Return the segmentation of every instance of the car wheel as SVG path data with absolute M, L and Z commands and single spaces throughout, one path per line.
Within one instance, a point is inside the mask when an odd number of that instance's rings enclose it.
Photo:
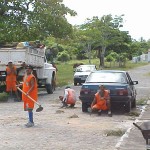
M 131 110 L 131 101 L 130 101 L 126 103 L 125 106 L 125 110 L 128 114 Z
M 132 103 L 132 108 L 136 108 L 136 99 L 134 99 Z
M 82 102 L 82 112 L 88 112 L 88 107 L 87 103 Z
M 74 86 L 77 86 L 77 84 L 78 83 L 74 82 Z

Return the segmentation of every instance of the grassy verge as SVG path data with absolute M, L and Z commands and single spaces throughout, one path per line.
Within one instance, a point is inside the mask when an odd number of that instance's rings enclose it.
M 106 130 L 105 133 L 106 136 L 119 136 L 119 137 L 123 135 L 124 133 L 125 135 L 125 130 L 121 129 L 117 129 L 115 130 Z
M 8 99 L 8 94 L 4 92 L 2 93 L 0 93 L 0 102 L 6 102 Z
M 89 60 L 73 60 L 69 61 L 64 63 L 65 62 L 57 62 L 57 66 L 58 70 L 57 75 L 57 86 L 61 87 L 65 85 L 69 85 L 73 83 L 73 77 L 74 73 L 73 64 L 78 63 L 89 64 Z M 115 69 L 124 70 L 128 70 L 141 66 L 149 64 L 147 63 L 133 63 L 130 61 L 128 61 L 125 66 L 126 67 L 119 68 L 117 64 L 113 65 L 112 63 L 110 67 L 110 63 L 106 62 L 105 65 L 107 67 L 103 69 Z M 91 64 L 95 64 L 99 70 L 99 59 L 92 59 L 91 62 Z

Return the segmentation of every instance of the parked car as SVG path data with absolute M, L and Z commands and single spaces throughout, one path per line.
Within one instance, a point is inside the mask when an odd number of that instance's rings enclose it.
M 78 66 L 75 70 L 74 77 L 74 83 L 75 87 L 79 82 L 79 84 L 84 83 L 86 79 L 91 72 L 96 70 L 96 66 L 94 65 L 82 65 Z
M 99 88 L 99 85 L 103 85 L 110 91 L 110 95 L 111 103 L 120 103 L 124 105 L 125 106 L 125 110 L 126 112 L 130 112 L 132 107 L 133 108 L 136 107 L 136 90 L 134 86 L 134 85 L 138 84 L 138 81 L 132 81 L 132 80 L 128 72 L 127 71 L 113 70 L 98 70 L 100 71 L 95 71 L 90 74 L 81 88 L 80 93 L 79 99 L 81 100 L 82 104 L 82 111 L 86 113 L 91 104 L 94 98 L 95 93 L 96 93 Z

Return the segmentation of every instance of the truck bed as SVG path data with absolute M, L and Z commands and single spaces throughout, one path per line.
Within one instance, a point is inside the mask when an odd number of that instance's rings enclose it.
M 0 48 L 0 69 L 1 71 L 6 69 L 6 66 L 10 60 L 15 64 L 17 68 L 20 67 L 23 62 L 24 62 L 29 65 L 31 65 L 37 67 L 43 67 L 45 55 L 44 49 L 37 48 L 39 49 L 25 48 L 20 49 L 12 48 Z

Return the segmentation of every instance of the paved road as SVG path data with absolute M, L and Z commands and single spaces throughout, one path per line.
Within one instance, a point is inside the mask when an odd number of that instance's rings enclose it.
M 0 103 L 0 122 L 1 120 L 0 129 L 0 149 L 7 150 L 43 150 L 107 150 L 116 150 L 116 145 L 123 150 L 123 148 L 127 146 L 129 142 L 127 138 L 123 138 L 119 136 L 108 136 L 110 132 L 126 131 L 132 127 L 132 122 L 139 118 L 131 116 L 126 115 L 125 113 L 119 111 L 115 111 L 113 117 L 108 117 L 105 113 L 101 116 L 97 116 L 97 114 L 90 115 L 86 113 L 82 113 L 81 108 L 81 103 L 78 99 L 75 109 L 60 109 L 60 101 L 58 100 L 58 96 L 63 94 L 63 88 L 59 88 L 51 95 L 47 94 L 44 90 L 39 92 L 39 101 L 45 109 L 39 113 L 34 113 L 34 117 L 35 127 L 31 128 L 25 128 L 24 125 L 27 121 L 27 114 L 23 110 L 23 103 L 21 102 L 18 103 L 11 101 L 7 103 Z M 148 99 L 150 94 L 149 89 L 149 76 L 147 76 L 150 69 L 150 65 L 142 67 L 129 71 L 132 78 L 139 81 L 139 85 L 136 85 L 138 94 L 137 97 L 138 100 L 142 99 Z M 80 86 L 71 86 L 77 91 L 77 95 L 79 95 Z M 127 150 L 131 150 L 129 146 Z M 139 111 L 139 109 L 136 110 Z M 132 140 L 131 143 L 132 146 Z

